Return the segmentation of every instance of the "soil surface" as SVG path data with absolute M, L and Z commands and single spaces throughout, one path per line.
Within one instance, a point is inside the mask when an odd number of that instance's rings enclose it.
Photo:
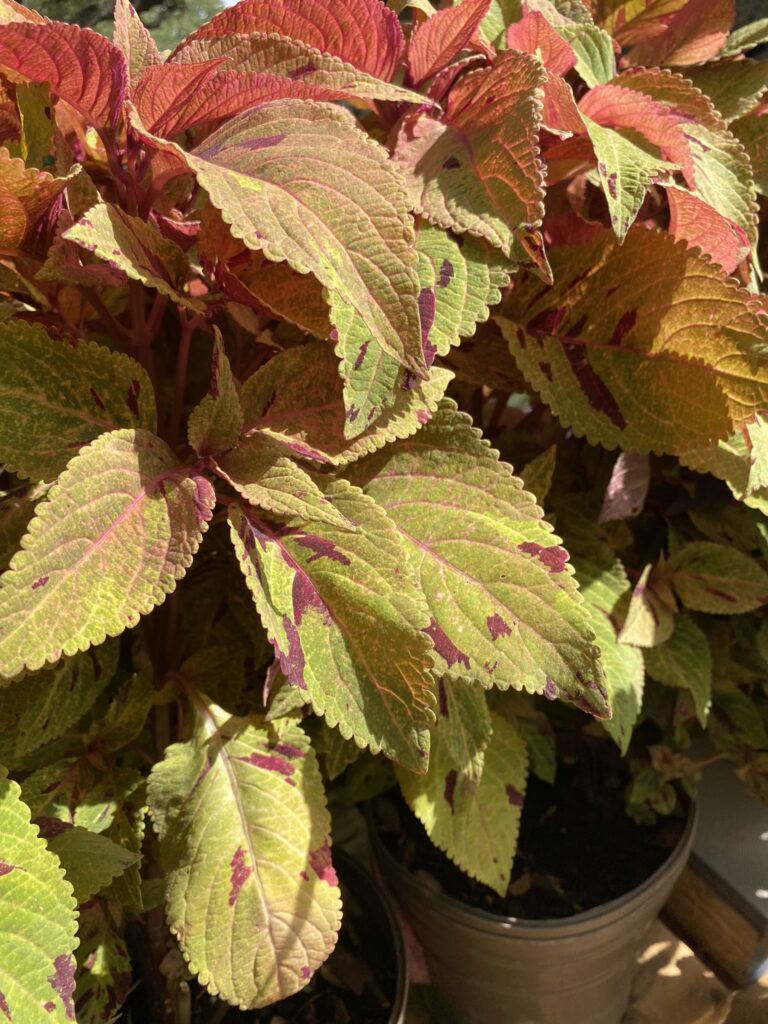
M 600 772 L 595 765 L 559 766 L 556 782 L 552 785 L 530 778 L 522 814 L 519 844 L 509 887 L 504 897 L 464 874 L 440 851 L 431 845 L 423 828 L 395 790 L 374 803 L 374 816 L 380 835 L 389 851 L 428 885 L 470 905 L 491 913 L 526 919 L 562 918 L 590 909 L 629 892 L 655 872 L 674 849 L 686 824 L 679 818 L 662 819 L 655 825 L 639 825 L 625 814 L 623 793 L 627 780 L 617 771 Z

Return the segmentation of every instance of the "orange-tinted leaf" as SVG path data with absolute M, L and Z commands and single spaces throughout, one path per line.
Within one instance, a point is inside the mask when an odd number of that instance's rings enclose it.
M 133 100 L 142 122 L 151 133 L 169 137 L 195 122 L 189 115 L 189 105 L 198 110 L 200 96 L 222 62 L 222 60 L 185 64 L 160 64 L 147 68 L 141 75 L 135 88 Z
M 643 92 L 656 101 L 667 105 L 680 120 L 690 150 L 691 162 L 681 166 L 689 190 L 744 231 L 753 245 L 757 239 L 756 195 L 752 168 L 744 148 L 714 107 L 712 101 L 681 75 L 657 68 L 631 70 L 621 75 L 618 80 L 622 87 Z
M 768 403 L 768 323 L 755 298 L 700 255 L 663 233 L 635 226 L 620 246 L 607 230 L 590 243 L 550 250 L 555 286 L 545 290 L 532 275 L 519 275 L 499 322 L 522 372 L 563 424 L 594 443 L 627 451 L 678 454 L 729 436 Z
M 728 38 L 734 19 L 734 0 L 689 0 L 674 12 L 663 18 L 663 31 L 647 36 L 645 41 L 636 43 L 626 56 L 628 64 L 655 66 L 661 65 L 684 66 L 702 63 L 716 56 Z M 655 6 L 661 6 L 666 0 L 656 0 Z M 665 2 L 669 8 L 669 0 Z
M 0 0 L 0 25 L 5 25 L 15 22 L 30 22 L 39 23 L 47 21 L 44 17 L 36 11 L 26 7 L 14 0 Z
M 192 34 L 177 48 L 177 52 L 192 41 L 236 34 L 273 33 L 305 42 L 321 52 L 334 55 L 379 78 L 389 80 L 402 63 L 405 42 L 397 16 L 379 0 L 306 0 L 245 0 L 235 6 L 224 11 Z
M 583 132 L 584 127 L 578 111 L 571 87 L 562 77 L 577 64 L 577 56 L 570 44 L 558 34 L 538 11 L 529 11 L 521 20 L 510 25 L 507 30 L 506 40 L 508 48 L 530 53 L 538 57 L 546 69 L 546 77 L 543 88 L 542 126 L 554 134 L 569 135 Z
M 439 10 L 411 35 L 408 50 L 408 63 L 411 80 L 417 85 L 441 70 L 456 56 L 468 46 L 490 6 L 490 0 L 463 0 L 457 5 Z
M 25 167 L 23 160 L 11 157 L 7 149 L 0 147 L 0 250 L 14 250 L 22 245 L 31 227 L 44 215 L 71 180 L 73 175 L 58 178 L 45 171 Z
M 122 109 L 127 81 L 126 63 L 122 53 L 106 38 L 90 30 L 59 22 L 15 23 L 4 26 L 0 38 L 0 70 L 14 80 L 24 80 L 48 84 L 52 93 L 68 102 L 97 129 L 116 124 Z
M 506 39 L 506 47 L 537 55 L 547 70 L 556 75 L 564 75 L 576 65 L 577 58 L 572 46 L 556 32 L 539 11 L 528 11 L 521 20 L 514 22 L 507 28 Z
M 606 29 L 621 46 L 626 48 L 663 33 L 668 22 L 687 5 L 688 0 L 594 0 L 590 5 L 596 22 Z
M 115 11 L 115 23 L 113 40 L 116 47 L 122 51 L 125 57 L 131 86 L 135 87 L 142 73 L 149 68 L 161 63 L 161 58 L 153 38 L 142 22 L 129 0 L 116 0 Z
M 468 73 L 453 88 L 445 116 L 441 121 L 430 114 L 418 114 L 403 124 L 393 156 L 408 178 L 410 194 L 416 209 L 438 226 L 484 238 L 510 257 L 518 231 L 539 226 L 543 217 L 542 166 L 538 156 L 537 130 L 540 119 L 539 89 L 545 74 L 539 62 L 527 54 L 508 50 L 498 57 L 493 67 Z
M 669 233 L 676 239 L 685 241 L 690 245 L 698 248 L 720 266 L 726 274 L 731 274 L 742 261 L 750 255 L 750 245 L 746 233 L 737 225 L 687 190 L 677 187 L 667 187 L 670 212 Z

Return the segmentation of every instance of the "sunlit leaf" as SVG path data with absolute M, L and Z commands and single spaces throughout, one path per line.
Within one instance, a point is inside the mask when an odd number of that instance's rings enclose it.
M 29 530 L 0 587 L 0 674 L 11 678 L 24 668 L 34 670 L 64 654 L 71 655 L 118 634 L 163 601 L 189 567 L 212 513 L 214 495 L 210 482 L 178 463 L 168 446 L 145 430 L 120 430 L 103 435 L 74 458 L 31 520 Z
M 278 726 L 263 726 L 258 719 L 236 719 L 198 695 L 191 696 L 194 721 L 191 739 L 170 746 L 150 777 L 148 793 L 153 823 L 159 837 L 160 855 L 166 874 L 166 907 L 169 923 L 194 974 L 209 991 L 244 1009 L 266 1005 L 299 991 L 332 951 L 340 924 L 340 896 L 330 850 L 330 820 L 315 755 L 299 725 L 284 721 Z
M 65 881 L 58 861 L 30 822 L 30 811 L 21 800 L 19 787 L 0 771 L 0 914 L 4 923 L 0 936 L 0 1011 L 8 1021 L 59 1024 L 74 1020 L 75 965 L 73 951 L 77 944 L 75 906 L 71 886 Z

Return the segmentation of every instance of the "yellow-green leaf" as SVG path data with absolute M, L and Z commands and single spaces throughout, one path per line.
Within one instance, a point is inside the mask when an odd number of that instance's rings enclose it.
M 21 800 L 19 787 L 0 770 L 0 918 L 4 924 L 0 932 L 0 1013 L 4 1019 L 22 1024 L 63 1024 L 74 1019 L 75 962 L 72 954 L 77 943 L 75 905 L 71 886 L 65 881 L 58 861 L 31 823 L 29 810 Z
M 187 742 L 172 744 L 149 778 L 148 794 L 151 817 L 159 837 L 161 861 L 166 872 L 166 908 L 168 920 L 192 971 L 209 992 L 245 1009 L 263 1006 L 287 997 L 303 987 L 333 949 L 340 924 L 340 896 L 330 851 L 330 820 L 315 755 L 299 725 L 288 721 L 267 727 L 256 718 L 239 720 L 209 702 L 202 695 L 192 694 L 193 734 Z
M 209 481 L 181 465 L 166 444 L 145 430 L 120 430 L 104 435 L 77 455 L 37 509 L 21 548 L 0 582 L 0 675 L 11 678 L 24 669 L 35 670 L 65 654 L 72 655 L 123 631 L 164 600 L 190 565 L 212 513 L 215 496 Z
M 103 433 L 123 427 L 155 428 L 156 414 L 154 394 L 147 372 L 134 359 L 89 341 L 81 341 L 74 345 L 54 340 L 40 327 L 14 319 L 0 325 L 0 361 L 4 369 L 0 377 L 0 461 L 19 475 L 37 480 L 53 481 L 80 449 Z

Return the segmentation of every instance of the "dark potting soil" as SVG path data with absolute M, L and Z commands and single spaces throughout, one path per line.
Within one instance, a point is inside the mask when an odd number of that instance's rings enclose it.
M 623 791 L 627 781 L 620 773 L 601 777 L 580 767 L 559 766 L 555 785 L 530 777 L 522 814 L 518 849 L 508 890 L 503 897 L 463 873 L 443 853 L 431 845 L 422 826 L 395 790 L 374 803 L 374 818 L 380 837 L 391 854 L 426 883 L 465 903 L 491 913 L 525 919 L 561 918 L 585 911 L 623 895 L 650 877 L 670 855 L 681 836 L 686 823 L 680 818 L 661 819 L 654 825 L 637 824 L 625 814 Z

